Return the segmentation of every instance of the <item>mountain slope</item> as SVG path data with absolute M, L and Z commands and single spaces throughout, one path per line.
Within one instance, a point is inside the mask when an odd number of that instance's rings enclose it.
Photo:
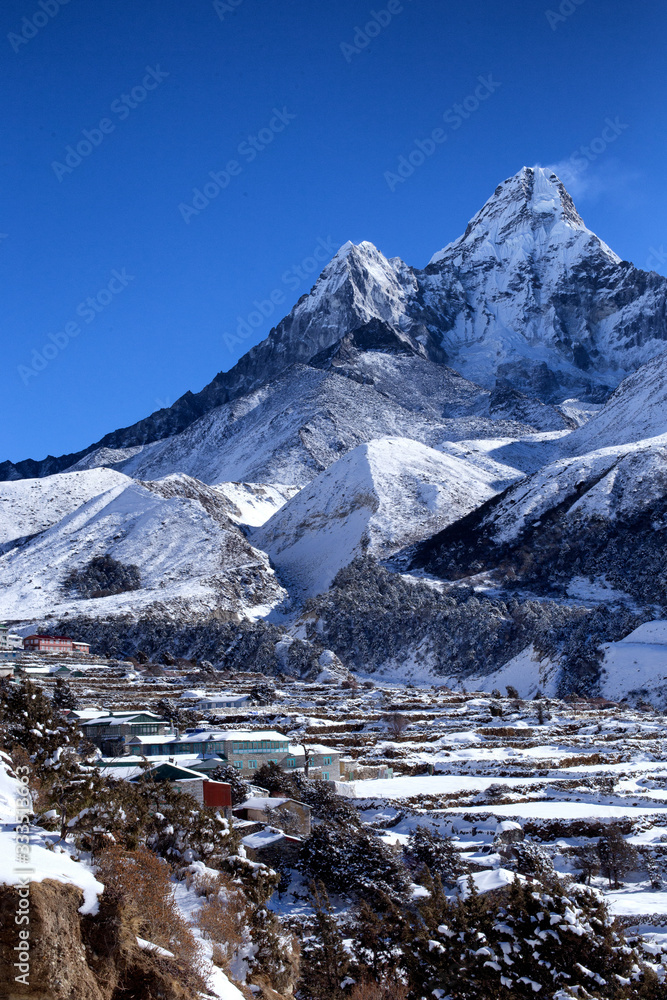
M 46 529 L 87 501 L 117 485 L 128 481 L 121 473 L 105 468 L 96 468 L 89 471 L 57 475 L 46 478 L 0 483 L 0 552 L 5 551 L 21 540 Z
M 445 366 L 432 363 L 398 331 L 376 321 L 356 331 L 305 365 L 295 365 L 272 382 L 239 399 L 214 410 L 180 434 L 144 448 L 118 467 L 135 478 L 155 479 L 179 470 L 205 482 L 244 481 L 303 485 L 353 447 L 381 436 L 409 437 L 435 448 L 444 440 L 505 435 L 518 436 L 536 426 L 542 429 L 564 429 L 567 419 L 552 407 L 529 400 L 508 389 L 487 390 L 467 381 Z
M 661 605 L 667 603 L 667 574 L 664 567 L 664 552 L 667 541 L 667 449 L 663 443 L 636 448 L 630 445 L 604 449 L 575 458 L 561 459 L 543 468 L 417 547 L 412 566 L 451 580 L 476 576 L 480 571 L 491 572 L 496 582 L 511 589 L 525 586 L 542 593 L 568 593 L 594 602 L 622 600 Z
M 143 483 L 115 475 L 119 482 L 81 505 L 34 538 L 0 557 L 0 619 L 23 620 L 70 615 L 102 617 L 121 613 L 136 615 L 158 605 L 165 614 L 169 608 L 184 621 L 193 615 L 216 612 L 253 617 L 264 613 L 284 596 L 264 555 L 253 548 L 228 514 L 230 501 L 214 490 L 185 476 L 173 476 L 159 482 Z M 73 571 L 83 571 L 94 557 L 109 555 L 125 566 L 139 567 L 141 588 L 101 597 L 85 597 L 75 589 L 67 589 L 66 580 Z
M 355 245 L 346 243 L 324 269 L 310 293 L 301 297 L 290 313 L 273 329 L 265 340 L 252 348 L 227 372 L 221 372 L 198 393 L 187 392 L 170 407 L 160 410 L 131 426 L 114 431 L 92 446 L 77 453 L 39 461 L 29 460 L 17 463 L 0 462 L 0 479 L 10 479 L 50 475 L 73 467 L 92 452 L 99 452 L 98 462 L 122 461 L 124 451 L 165 439 L 178 433 L 215 408 L 249 393 L 280 375 L 289 366 L 309 359 L 338 340 L 348 332 L 373 319 L 401 326 L 406 316 L 405 301 L 414 282 L 409 269 L 399 261 L 396 268 L 370 243 Z
M 327 589 L 340 569 L 362 553 L 384 558 L 413 541 L 424 537 L 436 528 L 457 519 L 492 496 L 491 476 L 460 459 L 445 455 L 411 440 L 400 438 L 383 438 L 355 448 L 324 471 L 250 536 L 254 544 L 268 553 L 284 584 L 295 594 L 309 596 Z
M 581 220 L 565 188 L 552 171 L 527 167 L 501 185 L 472 220 L 463 235 L 434 256 L 426 269 L 411 268 L 398 258 L 387 259 L 370 243 L 342 246 L 311 289 L 260 345 L 253 347 L 229 372 L 218 374 L 199 394 L 187 393 L 168 409 L 160 410 L 131 427 L 115 431 L 76 455 L 0 465 L 0 477 L 7 479 L 42 476 L 85 464 L 119 464 L 132 450 L 174 437 L 222 406 L 245 400 L 333 347 L 354 331 L 376 321 L 399 332 L 405 343 L 435 365 L 449 364 L 470 380 L 491 390 L 499 377 L 512 389 L 544 402 L 558 402 L 576 396 L 599 401 L 628 374 L 663 350 L 667 339 L 667 278 L 644 272 L 617 257 Z
M 578 454 L 615 445 L 637 442 L 667 434 L 667 353 L 663 353 L 646 364 L 624 380 L 600 411 L 586 424 L 570 436 L 564 445 L 569 454 Z

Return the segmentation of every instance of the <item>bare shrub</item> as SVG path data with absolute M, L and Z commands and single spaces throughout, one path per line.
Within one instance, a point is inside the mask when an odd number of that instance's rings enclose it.
M 97 860 L 97 875 L 105 886 L 105 891 L 115 895 L 136 920 L 140 935 L 151 942 L 172 952 L 177 962 L 201 977 L 201 954 L 200 949 L 188 925 L 176 906 L 169 864 L 142 845 L 137 850 L 129 851 L 116 847 L 102 851 Z
M 350 1000 L 407 1000 L 409 988 L 394 978 L 392 980 L 388 979 L 378 981 L 369 977 L 364 977 L 353 986 L 348 996 Z
M 85 598 L 99 598 L 139 589 L 141 585 L 141 574 L 138 566 L 134 564 L 128 565 L 123 564 L 108 554 L 92 558 L 81 570 L 72 569 L 63 584 L 65 591 L 72 591 Z
M 408 725 L 408 721 L 404 715 L 397 711 L 391 713 L 385 717 L 385 719 L 389 733 L 395 737 L 399 736 L 404 732 Z
M 241 889 L 233 883 L 229 877 L 221 873 L 214 879 L 202 880 L 199 875 L 195 880 L 195 885 L 201 892 L 204 900 L 196 916 L 196 924 L 205 938 L 213 943 L 213 961 L 229 975 L 229 964 L 237 954 L 241 946 L 249 940 L 250 909 L 247 898 Z

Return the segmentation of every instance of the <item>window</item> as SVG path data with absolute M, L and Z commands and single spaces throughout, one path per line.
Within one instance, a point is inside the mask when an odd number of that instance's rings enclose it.
M 258 765 L 256 760 L 249 760 L 248 763 L 248 768 L 256 770 Z
M 289 758 L 284 762 L 286 767 L 296 767 L 296 759 L 292 758 Z
M 329 773 L 327 772 L 323 772 L 322 777 L 325 780 L 329 780 Z
M 235 761 L 234 762 L 234 766 L 238 768 L 238 769 L 242 769 L 243 765 L 243 761 L 241 760 L 237 760 Z
M 324 757 L 322 763 L 325 765 L 330 765 L 332 761 L 331 756 L 326 756 L 328 757 Z

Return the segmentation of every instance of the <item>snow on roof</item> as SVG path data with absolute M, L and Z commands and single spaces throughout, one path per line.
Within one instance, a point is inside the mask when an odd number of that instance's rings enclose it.
M 257 730 L 207 730 L 208 734 L 208 739 L 212 739 L 235 742 L 244 741 L 259 741 L 264 740 L 281 741 L 287 743 L 287 738 L 284 734 L 274 731 L 269 730 L 265 731 Z M 191 731 L 187 731 L 180 739 L 191 741 L 195 736 L 197 732 Z
M 260 831 L 248 835 L 242 838 L 242 842 L 244 846 L 256 849 L 265 847 L 284 839 L 284 835 L 283 831 L 271 828 L 267 828 Z
M 103 717 L 108 714 L 105 710 L 90 708 L 83 708 L 85 709 L 74 710 L 71 714 L 81 720 L 90 720 Z
M 139 710 L 132 712 L 102 715 L 92 718 L 82 723 L 82 725 L 122 724 L 126 724 L 139 716 L 149 717 L 159 722 L 163 722 L 167 721 L 160 716 L 147 710 Z
M 340 756 L 341 751 L 332 748 L 321 744 L 312 744 L 308 743 L 307 746 L 308 750 L 317 754 L 330 754 Z M 290 743 L 287 749 L 289 754 L 293 756 L 304 756 L 304 749 L 302 745 Z
M 171 734 L 156 734 L 151 736 L 141 735 L 134 736 L 129 742 L 130 744 L 151 745 L 164 744 L 178 738 Z
M 273 808 L 294 800 L 288 797 L 281 798 L 268 796 L 266 797 L 251 797 L 241 804 L 238 808 L 262 809 L 261 810 Z
M 183 780 L 194 779 L 205 780 L 205 776 L 201 773 L 179 763 L 174 763 L 167 761 L 161 761 L 160 763 L 147 769 L 143 773 L 149 776 L 154 772 L 165 766 L 177 772 L 183 776 Z

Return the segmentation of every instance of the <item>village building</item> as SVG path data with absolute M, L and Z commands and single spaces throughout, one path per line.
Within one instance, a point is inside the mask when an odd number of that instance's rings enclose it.
M 23 638 L 23 649 L 29 652 L 48 654 L 89 654 L 90 647 L 88 643 L 75 641 L 68 637 L 38 634 L 34 634 Z
M 287 834 L 283 831 L 274 827 L 265 827 L 242 837 L 241 841 L 246 851 L 247 857 L 252 861 L 264 863 L 278 871 L 286 865 L 294 867 L 303 845 L 303 838 Z
M 244 776 L 252 774 L 265 763 L 275 763 L 285 770 L 306 770 L 306 751 L 303 746 L 290 744 L 287 737 L 276 731 L 258 731 L 246 730 L 224 731 L 208 729 L 187 730 L 181 735 L 160 734 L 154 738 L 150 735 L 138 732 L 127 741 L 127 752 L 149 757 L 163 756 L 172 757 L 186 756 L 219 757 L 222 762 L 235 766 Z M 307 745 L 309 777 L 325 780 L 339 780 L 341 773 L 340 752 L 320 744 Z
M 23 651 L 23 640 L 21 636 L 10 633 L 8 627 L 5 623 L 0 623 L 0 664 L 6 667 L 9 664 L 14 664 L 18 659 Z M 9 670 L 3 671 L 3 675 L 8 675 L 12 673 L 13 668 L 9 666 Z
M 157 782 L 170 782 L 183 791 L 191 795 L 200 805 L 223 810 L 227 815 L 231 815 L 232 801 L 231 787 L 228 783 L 211 780 L 194 770 L 168 762 L 163 762 L 130 779 L 135 782 L 148 779 Z
M 154 713 L 147 711 L 130 713 L 113 713 L 81 723 L 81 729 L 84 735 L 107 756 L 118 756 L 130 753 L 129 745 L 137 736 L 147 736 L 156 739 L 167 736 L 174 739 L 174 733 L 171 724 Z
M 265 762 L 279 762 L 289 755 L 289 742 L 286 736 L 276 731 L 229 730 L 214 730 L 206 728 L 187 731 L 180 735 L 164 735 L 159 739 L 145 738 L 149 734 L 138 733 L 128 741 L 128 752 L 148 756 L 218 756 L 225 762 L 248 774 L 252 774 Z
M 0 650 L 23 650 L 23 638 L 19 635 L 11 633 L 6 623 L 0 623 Z
M 207 695 L 200 700 L 194 707 L 200 711 L 213 711 L 224 708 L 238 708 L 248 704 L 251 700 L 250 694 L 236 695 L 229 693 L 223 692 L 212 695 Z
M 267 796 L 253 796 L 233 809 L 234 815 L 242 819 L 275 826 L 288 835 L 308 837 L 311 831 L 311 811 L 309 806 L 297 800 L 285 797 Z

